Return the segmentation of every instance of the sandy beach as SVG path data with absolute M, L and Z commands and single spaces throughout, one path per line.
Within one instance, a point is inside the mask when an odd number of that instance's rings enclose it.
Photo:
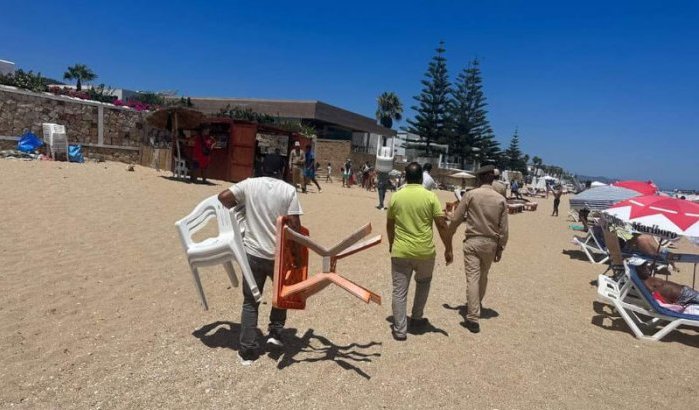
M 201 275 L 211 310 L 201 309 L 174 225 L 201 200 L 226 188 L 229 183 L 190 184 L 169 180 L 169 174 L 138 166 L 128 173 L 125 164 L 112 162 L 77 164 L 0 160 L 0 208 L 4 211 L 0 231 L 0 351 L 0 407 L 49 408 L 315 408 L 441 408 L 514 409 L 545 408 L 694 408 L 699 388 L 692 375 L 699 364 L 699 333 L 683 327 L 655 345 L 635 339 L 621 318 L 596 300 L 596 278 L 606 267 L 588 263 L 570 240 L 567 197 L 562 200 L 560 218 L 550 217 L 552 199 L 538 199 L 539 210 L 510 216 L 511 239 L 501 262 L 492 267 L 481 333 L 474 336 L 461 326 L 466 284 L 460 247 L 463 229 L 455 239 L 455 263 L 445 267 L 439 242 L 438 261 L 425 314 L 434 328 L 403 343 L 393 341 L 389 328 L 391 285 L 387 242 L 338 263 L 340 273 L 383 296 L 383 305 L 365 304 L 334 286 L 309 299 L 307 310 L 288 312 L 285 350 L 268 354 L 246 369 L 236 359 L 242 298 L 240 288 L 231 288 L 222 267 L 204 269 Z M 375 210 L 376 194 L 358 188 L 344 189 L 339 182 L 323 184 L 323 192 L 302 195 L 303 223 L 318 241 L 329 244 L 370 221 L 376 233 L 385 234 L 385 211 Z M 265 331 L 272 290 L 268 283 L 261 309 L 260 327 Z M 685 265 L 671 280 L 691 285 L 692 271 Z M 451 192 L 438 192 L 441 201 L 452 200 Z M 313 258 L 313 268 L 318 269 L 320 258 Z

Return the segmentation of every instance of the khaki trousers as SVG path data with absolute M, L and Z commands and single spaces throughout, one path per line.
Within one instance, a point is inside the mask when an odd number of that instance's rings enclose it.
M 420 319 L 423 317 L 424 309 L 429 293 L 431 281 L 435 263 L 435 258 L 425 259 L 403 258 L 393 257 L 391 260 L 392 280 L 393 284 L 392 303 L 392 307 L 394 322 L 393 329 L 397 334 L 404 335 L 407 333 L 407 296 L 410 282 L 413 272 L 415 272 L 416 291 L 415 292 L 412 310 L 412 319 Z
M 496 240 L 486 237 L 470 237 L 465 240 L 463 246 L 466 280 L 467 278 L 467 320 L 475 322 L 479 321 L 481 310 L 481 303 L 485 295 L 488 281 L 488 273 L 495 256 L 497 249 L 497 244 Z
M 306 188 L 305 186 L 305 182 L 303 174 L 301 167 L 294 165 L 292 168 L 292 180 L 295 187 L 301 187 L 304 192 Z

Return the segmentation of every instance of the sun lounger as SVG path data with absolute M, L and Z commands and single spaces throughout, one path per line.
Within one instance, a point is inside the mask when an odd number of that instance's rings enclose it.
M 598 275 L 598 295 L 604 301 L 614 306 L 637 338 L 645 340 L 658 341 L 681 325 L 691 326 L 699 328 L 699 315 L 686 314 L 674 311 L 661 305 L 653 297 L 636 272 L 635 267 L 625 263 L 625 276 L 618 281 L 604 275 Z
M 572 242 L 580 247 L 583 252 L 584 252 L 591 263 L 596 264 L 605 264 L 609 259 L 609 251 L 602 245 L 604 241 L 597 237 L 594 229 L 589 229 L 586 237 L 582 238 L 578 236 L 573 236 Z
M 507 204 L 508 209 L 508 213 L 511 214 L 523 212 L 524 208 L 524 205 L 522 204 Z

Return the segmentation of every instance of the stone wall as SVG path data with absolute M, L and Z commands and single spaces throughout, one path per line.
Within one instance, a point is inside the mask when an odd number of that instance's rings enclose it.
M 351 141 L 321 139 L 316 140 L 315 152 L 317 162 L 321 163 L 320 173 L 324 175 L 326 174 L 326 168 L 328 163 L 331 163 L 333 175 L 340 177 L 340 170 L 344 165 L 347 158 L 350 158 L 351 150 Z
M 87 101 L 45 93 L 36 93 L 0 85 L 0 137 L 15 137 L 21 135 L 25 127 L 40 137 L 43 137 L 42 122 L 57 123 L 65 126 L 69 142 L 83 144 L 85 152 L 98 154 L 105 159 L 111 159 L 129 162 L 134 158 L 138 158 L 138 149 L 146 139 L 147 127 L 145 121 L 145 113 L 126 108 L 91 101 Z

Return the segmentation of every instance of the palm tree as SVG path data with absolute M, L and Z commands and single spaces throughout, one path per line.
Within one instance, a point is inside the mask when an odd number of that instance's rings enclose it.
M 97 76 L 90 68 L 83 64 L 76 64 L 73 66 L 68 68 L 64 75 L 64 79 L 69 80 L 76 80 L 76 87 L 77 91 L 80 91 L 82 86 L 81 81 L 91 81 L 97 78 Z
M 534 164 L 535 168 L 535 173 L 536 173 L 543 163 L 542 159 L 540 157 L 536 156 L 535 155 L 532 159 L 532 163 Z
M 383 92 L 377 99 L 376 120 L 383 126 L 390 129 L 393 125 L 393 121 L 399 121 L 402 119 L 403 107 L 399 97 L 393 92 Z

